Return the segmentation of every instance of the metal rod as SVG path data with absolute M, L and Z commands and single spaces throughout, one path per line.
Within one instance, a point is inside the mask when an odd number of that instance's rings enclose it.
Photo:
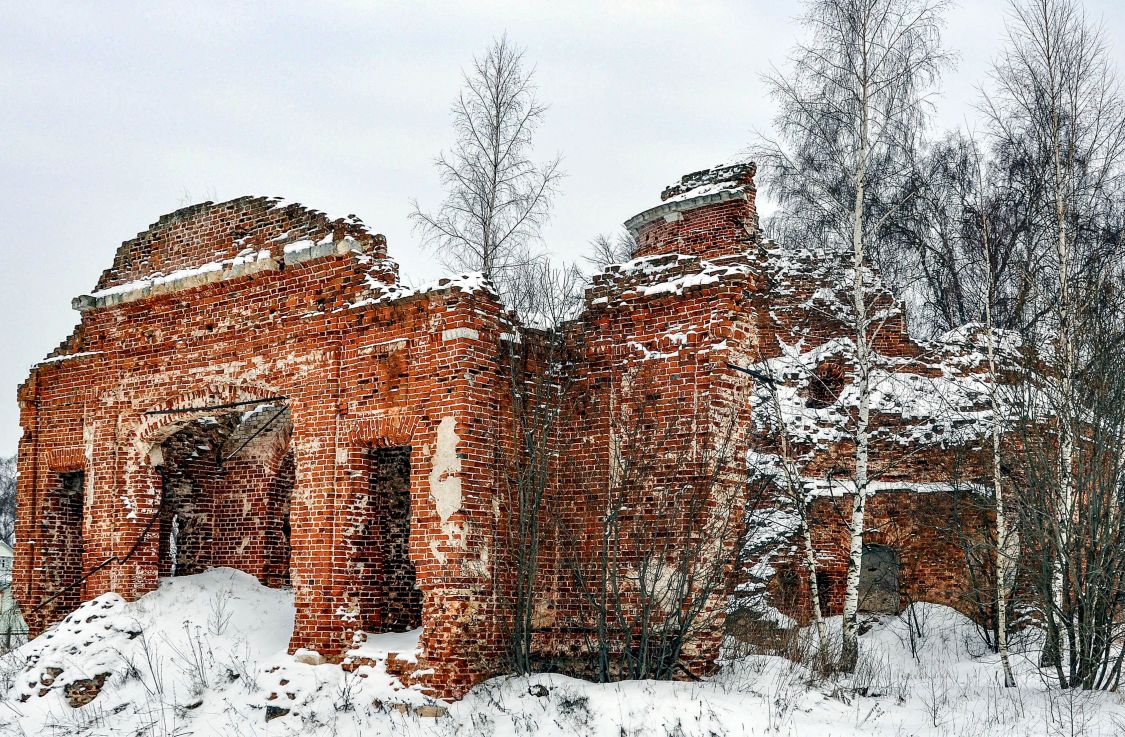
M 726 366 L 730 368 L 750 376 L 763 383 L 765 383 L 771 386 L 776 386 L 777 382 L 769 376 L 760 372 L 731 363 L 727 362 Z
M 160 515 L 162 510 L 159 505 L 157 511 L 149 521 L 128 553 L 122 559 L 115 555 L 105 559 L 91 569 L 77 581 L 66 586 L 56 591 L 45 600 L 26 613 L 31 614 L 40 610 L 67 592 L 84 584 L 90 577 L 110 564 L 116 562 L 123 565 L 129 561 L 138 550 Z
M 260 427 L 252 434 L 236 449 L 224 458 L 220 456 L 218 466 L 221 468 L 223 464 L 235 456 L 260 434 L 268 428 L 284 413 L 288 410 L 288 406 L 284 406 L 276 413 L 264 424 Z
M 279 401 L 285 401 L 289 398 L 282 396 L 252 400 L 247 400 L 225 404 L 194 407 L 176 408 L 164 410 L 154 410 L 145 412 L 146 415 L 155 415 L 196 412 L 232 408 L 255 404 L 261 404 Z

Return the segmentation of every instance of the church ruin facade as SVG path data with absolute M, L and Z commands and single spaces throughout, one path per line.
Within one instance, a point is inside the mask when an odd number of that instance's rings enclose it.
M 514 484 L 528 449 L 514 438 L 513 355 L 528 374 L 545 371 L 534 330 L 520 330 L 484 280 L 469 274 L 415 289 L 401 285 L 385 240 L 353 217 L 338 219 L 272 198 L 248 197 L 178 210 L 123 244 L 91 293 L 74 299 L 81 325 L 19 388 L 21 423 L 18 542 L 13 590 L 35 635 L 96 594 L 113 591 L 131 600 L 157 587 L 159 579 L 227 565 L 251 573 L 267 586 L 293 588 L 297 615 L 290 647 L 345 661 L 362 634 L 422 628 L 417 663 L 401 664 L 402 677 L 451 698 L 504 668 L 518 588 Z M 553 385 L 563 398 L 544 469 L 546 484 L 538 520 L 532 642 L 542 662 L 560 668 L 583 659 L 598 631 L 624 643 L 638 618 L 618 610 L 641 608 L 694 558 L 685 601 L 696 615 L 681 652 L 684 671 L 702 676 L 714 665 L 731 596 L 755 594 L 799 620 L 806 616 L 800 555 L 795 553 L 777 468 L 790 463 L 812 501 L 825 607 L 837 613 L 842 603 L 848 539 L 837 509 L 848 506 L 849 345 L 833 271 L 847 268 L 814 249 L 790 253 L 762 236 L 758 224 L 752 163 L 695 172 L 664 192 L 661 203 L 626 222 L 637 239 L 636 259 L 607 268 L 590 282 L 581 316 L 566 327 L 564 374 Z M 876 410 L 877 492 L 870 504 L 870 570 L 878 572 L 872 607 L 894 609 L 909 601 L 934 601 L 973 611 L 964 596 L 966 556 L 949 529 L 959 494 L 971 492 L 980 378 L 970 331 L 926 346 L 910 339 L 899 304 L 876 284 L 883 319 L 874 343 L 893 387 Z M 591 592 L 606 589 L 606 577 L 639 595 L 621 597 L 608 611 Z M 955 412 L 923 401 L 937 390 L 958 398 Z M 668 600 L 655 602 L 657 620 L 679 617 Z

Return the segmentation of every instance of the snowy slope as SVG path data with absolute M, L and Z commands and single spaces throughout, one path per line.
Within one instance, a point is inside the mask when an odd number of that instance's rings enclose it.
M 916 735 L 1113 735 L 1125 733 L 1125 702 L 1116 694 L 1063 694 L 1047 689 L 1034 672 L 1034 649 L 1024 643 L 1024 656 L 1017 659 L 1021 689 L 1001 688 L 995 659 L 983 654 L 972 624 L 947 607 L 916 605 L 913 640 L 906 616 L 877 619 L 861 640 L 862 665 L 852 681 L 813 683 L 805 667 L 775 656 L 750 655 L 731 660 L 714 678 L 702 683 L 628 682 L 603 686 L 556 675 L 495 679 L 477 687 L 465 700 L 433 710 L 434 702 L 417 690 L 405 689 L 380 665 L 348 674 L 335 665 L 311 665 L 285 653 L 294 618 L 291 594 L 261 587 L 253 577 L 227 568 L 165 581 L 157 591 L 131 604 L 110 593 L 85 604 L 64 622 L 11 655 L 0 670 L 0 736 L 45 735 L 221 735 L 225 737 L 292 735 L 315 737 L 373 735 L 700 735 L 899 736 Z M 366 648 L 389 657 L 413 657 L 414 633 L 370 639 Z M 81 695 L 100 674 L 107 674 L 95 699 L 76 709 L 68 701 L 68 693 Z

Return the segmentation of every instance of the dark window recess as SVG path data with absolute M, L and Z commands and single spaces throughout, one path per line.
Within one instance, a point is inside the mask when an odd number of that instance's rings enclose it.
M 845 381 L 845 373 L 843 367 L 834 363 L 825 363 L 818 367 L 811 376 L 808 392 L 808 400 L 810 405 L 815 408 L 821 408 L 829 406 L 835 403 L 844 389 Z
M 896 614 L 900 611 L 899 578 L 900 569 L 898 556 L 894 549 L 887 546 L 871 544 L 863 546 L 859 591 L 859 610 L 863 612 L 891 614 Z

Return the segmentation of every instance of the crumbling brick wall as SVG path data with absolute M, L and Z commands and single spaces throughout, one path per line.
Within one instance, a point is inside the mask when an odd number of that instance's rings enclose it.
M 111 589 L 131 598 L 153 589 L 160 574 L 170 572 L 162 507 L 163 474 L 188 478 L 184 491 L 209 523 L 199 542 L 199 565 L 232 565 L 254 573 L 271 585 L 293 584 L 298 613 L 292 643 L 337 658 L 349 648 L 361 622 L 414 621 L 419 605 L 426 624 L 420 670 L 431 668 L 436 693 L 453 694 L 480 678 L 501 648 L 490 628 L 488 582 L 463 561 L 487 555 L 494 483 L 487 452 L 497 399 L 496 354 L 499 307 L 490 291 L 454 281 L 415 293 L 399 286 L 382 237 L 297 206 L 281 206 L 260 197 L 197 207 L 164 218 L 150 231 L 127 243 L 93 294 L 76 300 L 83 322 L 56 355 L 36 366 L 21 390 L 20 515 L 15 592 L 34 632 L 39 632 L 82 600 Z M 374 447 L 410 448 L 410 524 L 408 538 L 378 553 L 400 558 L 406 544 L 416 579 L 408 593 L 374 602 L 369 578 L 370 548 L 352 542 L 370 513 L 357 499 L 371 494 L 367 458 Z M 214 436 L 198 457 L 178 463 L 170 440 L 191 423 L 244 423 L 243 413 L 268 406 L 286 408 L 286 428 L 263 433 L 218 468 L 201 456 L 225 441 L 228 454 L 242 444 L 230 432 Z M 83 471 L 82 518 L 76 519 L 58 487 L 61 472 Z
M 628 622 L 643 603 L 634 588 L 645 567 L 664 577 L 688 554 L 717 571 L 714 581 L 687 596 L 704 611 L 683 652 L 688 671 L 704 675 L 716 660 L 728 598 L 740 580 L 735 563 L 748 516 L 755 513 L 746 455 L 771 443 L 754 424 L 758 379 L 741 369 L 778 354 L 778 340 L 826 341 L 842 334 L 839 320 L 801 311 L 819 293 L 815 282 L 779 291 L 757 221 L 753 165 L 732 165 L 690 174 L 664 193 L 664 202 L 628 221 L 639 241 L 637 260 L 607 268 L 589 287 L 584 315 L 565 330 L 565 362 L 551 363 L 531 330 L 517 343 L 511 321 L 486 283 L 464 276 L 414 290 L 400 285 L 384 239 L 353 217 L 341 219 L 265 197 L 180 209 L 124 244 L 92 294 L 75 298 L 81 325 L 20 387 L 19 522 L 14 591 L 34 632 L 40 632 L 84 599 L 112 589 L 131 599 L 155 588 L 159 577 L 226 564 L 252 573 L 268 586 L 293 586 L 297 615 L 290 645 L 343 659 L 360 632 L 422 626 L 421 656 L 409 679 L 451 697 L 504 668 L 512 617 L 511 478 L 522 451 L 514 435 L 513 355 L 529 376 L 566 366 L 556 380 L 565 394 L 541 527 L 534 647 L 543 661 L 580 667 L 599 615 L 591 587 L 603 565 L 608 514 L 622 544 L 612 561 L 627 589 L 607 616 Z M 911 592 L 937 591 L 953 602 L 959 563 L 932 533 L 948 511 L 935 498 L 910 493 L 877 497 L 871 505 L 876 537 L 899 547 Z M 835 576 L 845 542 L 827 506 L 818 505 L 826 576 Z M 941 455 L 928 454 L 898 466 L 903 476 L 924 481 L 952 473 Z M 899 320 L 881 335 L 878 349 L 895 356 L 921 356 Z M 847 474 L 848 447 L 841 443 L 814 457 L 809 474 Z M 846 365 L 825 367 L 844 378 Z
M 980 548 L 986 519 L 980 519 L 980 509 L 969 494 L 941 491 L 921 492 L 903 491 L 878 492 L 869 500 L 866 514 L 867 528 L 864 546 L 883 546 L 894 552 L 898 570 L 896 611 L 916 601 L 948 605 L 971 617 L 980 616 L 979 602 L 968 578 L 967 549 Z M 809 509 L 810 523 L 818 556 L 817 563 L 819 598 L 823 615 L 830 616 L 842 613 L 846 586 L 850 534 L 848 528 L 852 494 L 817 499 Z M 775 560 L 776 576 L 770 581 L 770 599 L 782 610 L 804 624 L 811 620 L 808 576 L 802 551 L 795 550 Z M 870 608 L 861 600 L 861 612 Z

